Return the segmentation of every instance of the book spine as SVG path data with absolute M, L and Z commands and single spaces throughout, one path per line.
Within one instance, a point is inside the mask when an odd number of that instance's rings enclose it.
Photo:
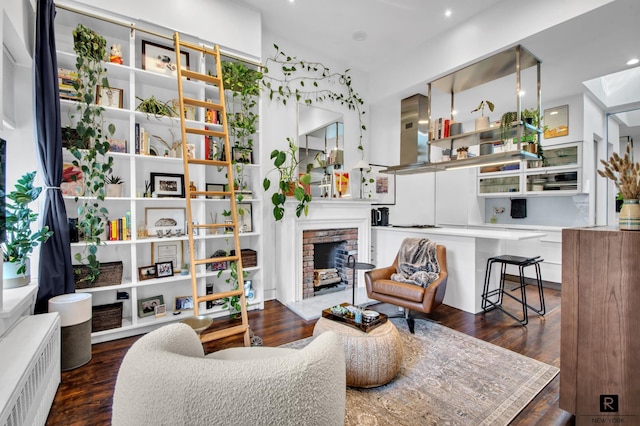
M 134 145 L 135 149 L 135 154 L 140 154 L 140 125 L 139 123 L 135 123 L 135 141 Z

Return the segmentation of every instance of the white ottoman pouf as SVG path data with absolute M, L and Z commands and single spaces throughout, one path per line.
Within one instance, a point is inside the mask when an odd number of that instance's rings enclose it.
M 61 326 L 61 369 L 64 371 L 73 369 L 81 366 L 87 363 L 91 360 L 91 334 L 92 300 L 91 294 L 87 293 L 73 293 L 56 296 L 50 299 L 48 303 L 48 308 L 49 312 L 58 312 L 60 316 Z
M 380 386 L 389 382 L 395 377 L 399 370 L 402 362 L 403 352 L 400 335 L 390 320 L 367 333 L 336 321 L 321 317 L 317 322 L 312 335 L 316 336 L 327 330 L 335 331 L 341 338 L 345 349 L 346 367 L 346 386 L 366 388 Z

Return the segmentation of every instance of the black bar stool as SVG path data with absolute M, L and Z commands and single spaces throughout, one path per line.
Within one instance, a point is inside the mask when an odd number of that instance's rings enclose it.
M 509 255 L 504 255 L 489 258 L 487 262 L 484 286 L 482 296 L 482 308 L 485 313 L 494 309 L 499 309 L 503 312 L 516 320 L 523 326 L 528 323 L 528 313 L 527 308 L 542 316 L 545 314 L 545 307 L 542 282 L 539 263 L 543 261 L 539 256 L 529 258 L 525 257 Z M 524 268 L 532 265 L 535 269 L 540 304 L 540 308 L 536 308 L 528 304 L 526 298 Z M 514 265 L 519 267 L 519 277 L 520 285 L 511 291 L 520 290 L 520 298 L 516 297 L 505 290 L 505 274 L 507 265 Z M 522 319 L 504 309 L 502 303 L 504 294 L 522 304 Z M 494 263 L 499 263 L 501 267 L 499 288 L 489 290 L 491 270 Z

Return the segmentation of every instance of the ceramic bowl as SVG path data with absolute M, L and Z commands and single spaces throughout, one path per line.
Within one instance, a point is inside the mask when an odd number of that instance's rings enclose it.
M 200 333 L 211 325 L 213 321 L 213 318 L 204 316 L 196 316 L 192 317 L 186 318 L 180 321 L 181 322 L 186 324 L 192 327 L 196 333 Z

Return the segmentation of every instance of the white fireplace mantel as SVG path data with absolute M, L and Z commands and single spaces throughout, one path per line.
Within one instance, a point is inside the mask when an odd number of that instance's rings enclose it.
M 329 229 L 358 228 L 358 262 L 370 262 L 371 249 L 370 244 L 370 213 L 371 205 L 369 201 L 363 200 L 313 200 L 310 205 L 308 216 L 295 217 L 295 201 L 287 201 L 285 205 L 285 217 L 276 225 L 276 248 L 277 252 L 276 263 L 277 278 L 276 289 L 276 299 L 286 305 L 302 300 L 303 296 L 303 273 L 302 248 L 303 232 L 308 230 Z

